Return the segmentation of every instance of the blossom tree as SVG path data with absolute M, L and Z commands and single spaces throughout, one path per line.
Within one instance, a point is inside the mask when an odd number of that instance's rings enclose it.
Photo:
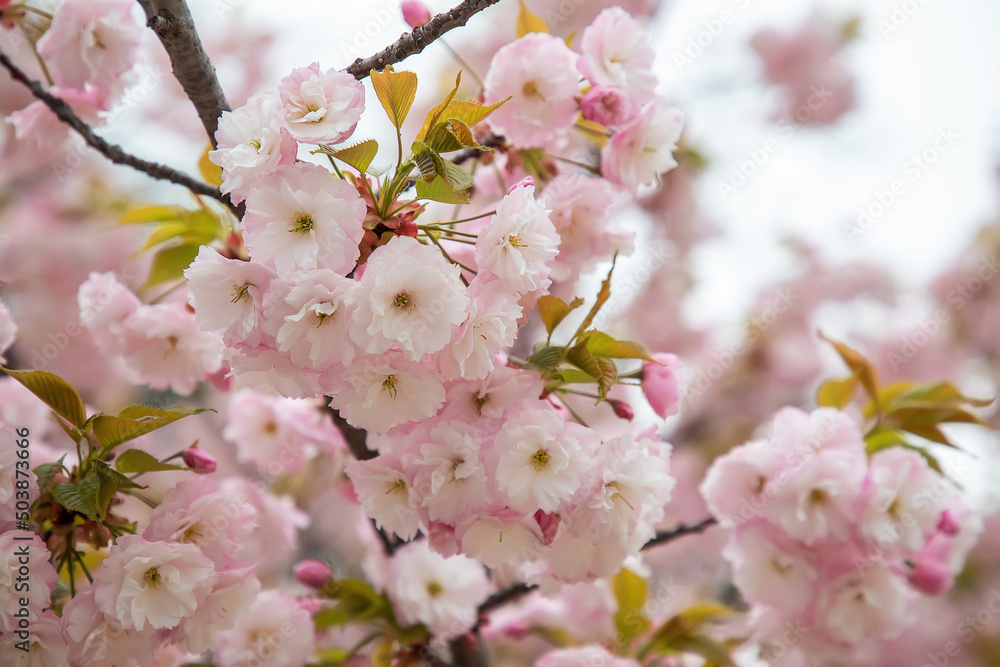
M 54 6 L 0 1 L 0 63 L 24 103 L 6 113 L 15 134 L 3 147 L 5 162 L 48 165 L 64 179 L 62 155 L 88 147 L 105 159 L 186 189 L 194 203 L 104 203 L 119 225 L 74 258 L 86 271 L 68 288 L 75 331 L 87 337 L 96 367 L 54 374 L 45 345 L 23 332 L 18 309 L 0 304 L 0 501 L 0 608 L 3 664 L 98 666 L 515 665 L 566 666 L 860 664 L 919 623 L 918 606 L 951 590 L 984 529 L 984 515 L 941 465 L 940 450 L 956 447 L 944 424 L 980 424 L 989 401 L 971 398 L 946 378 L 882 381 L 878 365 L 841 341 L 823 339 L 847 371 L 802 400 L 819 376 L 763 379 L 769 387 L 794 386 L 797 398 L 731 413 L 724 390 L 713 396 L 683 377 L 698 337 L 635 323 L 670 310 L 659 275 L 625 295 L 616 271 L 625 257 L 643 252 L 623 213 L 643 207 L 655 216 L 682 201 L 702 158 L 683 138 L 683 114 L 660 91 L 642 3 L 583 3 L 572 16 L 507 0 L 468 0 L 436 16 L 415 0 L 398 8 L 412 30 L 383 50 L 340 69 L 305 62 L 270 87 L 260 82 L 232 109 L 184 0 L 64 0 Z M 124 103 L 146 58 L 165 58 L 205 132 L 198 177 L 139 157 L 103 138 L 99 125 Z M 434 88 L 404 62 L 482 13 L 509 11 L 515 27 L 485 59 L 482 78 L 456 51 L 443 94 L 421 109 L 416 94 Z M 783 40 L 768 32 L 754 40 L 770 81 L 795 86 L 832 76 L 842 87 L 836 108 L 810 118 L 811 125 L 835 122 L 853 102 L 849 75 L 829 62 L 844 41 L 816 51 L 783 79 Z M 698 445 L 715 422 L 742 435 L 700 471 L 668 438 Z M 698 559 L 680 550 L 693 543 L 721 567 L 673 589 L 662 568 Z M 358 132 L 364 121 L 381 123 L 396 141 L 385 147 Z M 757 379 L 739 365 L 719 388 Z M 668 231 L 683 248 L 683 228 Z M 751 351 L 766 357 L 767 339 Z

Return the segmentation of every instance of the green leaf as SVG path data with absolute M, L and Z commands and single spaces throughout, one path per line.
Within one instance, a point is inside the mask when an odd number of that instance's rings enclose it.
M 865 435 L 866 453 L 871 454 L 895 446 L 907 446 L 910 444 L 903 438 L 903 434 L 897 430 L 876 429 Z
M 546 34 L 551 33 L 547 24 L 540 16 L 530 11 L 524 1 L 520 0 L 520 10 L 517 19 L 516 27 L 517 29 L 517 37 L 520 38 L 530 33 L 541 33 Z
M 584 334 L 583 340 L 591 353 L 598 357 L 639 359 L 647 361 L 655 361 L 646 348 L 639 343 L 630 341 L 620 341 L 600 331 L 594 330 Z
M 162 462 L 146 452 L 138 449 L 129 449 L 116 457 L 115 462 L 115 466 L 117 470 L 123 473 L 142 473 L 158 471 L 169 471 L 186 470 L 186 468 Z
M 370 76 L 375 91 L 389 119 L 398 130 L 402 127 L 414 100 L 418 82 L 416 73 L 405 71 L 396 71 L 389 65 L 382 71 L 371 71 Z
M 508 101 L 509 97 L 490 105 L 484 105 L 479 102 L 455 99 L 460 85 L 461 73 L 460 71 L 454 88 L 443 102 L 429 111 L 421 128 L 416 137 L 416 141 L 426 143 L 431 132 L 441 124 L 453 120 L 459 121 L 470 128 L 487 117 L 494 111 Z
M 443 153 L 468 148 L 473 148 L 486 152 L 493 152 L 495 150 L 479 143 L 475 138 L 469 126 L 461 120 L 453 118 L 437 124 L 426 139 L 425 144 L 438 152 Z
M 448 181 L 443 177 L 439 175 L 429 182 L 418 180 L 416 184 L 416 189 L 417 199 L 428 200 L 451 204 L 466 204 L 470 202 L 470 197 L 467 190 L 462 190 L 456 191 Z
M 537 351 L 528 358 L 529 362 L 538 368 L 543 370 L 550 374 L 555 374 L 558 368 L 565 358 L 566 349 L 562 347 L 543 347 Z
M 216 187 L 220 187 L 222 183 L 222 168 L 214 163 L 209 158 L 209 153 L 213 147 L 209 144 L 198 160 L 198 169 L 204 180 L 209 184 Z
M 875 404 L 876 409 L 880 409 L 879 380 L 877 369 L 869 360 L 857 351 L 842 343 L 827 337 L 820 332 L 820 338 L 832 345 L 851 371 L 853 376 L 857 378 Z
M 584 345 L 579 344 L 569 349 L 566 355 L 566 360 L 575 366 L 588 374 L 597 382 L 602 376 L 602 369 L 596 358 Z
M 415 139 L 418 142 L 423 142 L 432 128 L 436 126 L 442 120 L 442 114 L 448 106 L 453 100 L 459 89 L 461 80 L 461 71 L 459 71 L 456 78 L 456 82 L 454 87 L 446 97 L 444 101 L 431 109 L 428 113 L 422 126 Z
M 637 657 L 641 660 L 651 653 L 666 653 L 689 652 L 701 655 L 709 660 L 710 664 L 731 665 L 732 662 L 726 647 L 703 635 L 701 631 L 705 625 L 721 621 L 733 615 L 733 610 L 716 602 L 704 602 L 688 608 L 663 623 L 650 640 L 639 651 Z
M 542 149 L 520 149 L 518 153 L 523 163 L 523 169 L 534 177 L 539 193 L 543 184 L 553 179 L 554 175 L 550 170 L 546 164 L 546 152 Z
M 53 485 L 55 478 L 61 471 L 66 471 L 63 462 L 66 455 L 62 455 L 57 462 L 53 462 L 41 464 L 34 469 L 35 474 L 40 495 L 50 490 Z
M 65 482 L 55 485 L 52 490 L 53 496 L 57 503 L 69 510 L 81 513 L 93 520 L 98 520 L 96 505 L 97 481 L 95 477 L 89 476 L 77 483 Z
M 606 278 L 602 283 L 596 302 L 576 331 L 573 338 L 579 338 L 591 325 L 594 319 L 611 295 L 611 281 L 617 257 L 617 252 L 612 262 L 612 265 Z
M 542 321 L 545 326 L 547 332 L 550 336 L 557 327 L 572 311 L 581 306 L 585 302 L 579 297 L 575 298 L 572 302 L 568 304 L 558 297 L 551 295 L 545 295 L 540 297 L 537 303 L 537 309 Z
M 190 244 L 183 244 L 165 248 L 159 251 L 154 255 L 148 276 L 141 289 L 146 289 L 167 282 L 182 279 L 184 270 L 188 268 L 199 253 L 200 245 Z
M 393 620 L 392 608 L 385 597 L 379 594 L 367 583 L 354 579 L 344 579 L 327 584 L 321 592 L 321 596 L 338 600 L 338 604 L 322 609 L 314 618 L 315 627 L 320 630 L 353 621 L 370 621 L 380 619 Z
M 834 407 L 841 410 L 845 408 L 851 401 L 859 385 L 859 379 L 853 375 L 849 377 L 841 379 L 832 379 L 821 384 L 817 391 L 817 405 L 821 407 Z
M 119 223 L 124 225 L 141 224 L 170 221 L 181 219 L 187 211 L 181 207 L 171 206 L 149 205 L 151 206 L 143 206 L 128 210 L 119 218 Z
M 312 152 L 322 152 L 340 160 L 349 165 L 361 173 L 365 173 L 377 154 L 378 148 L 378 142 L 374 139 L 367 139 L 351 146 L 335 150 L 322 146 Z
M 650 622 L 644 609 L 648 596 L 648 585 L 645 579 L 628 569 L 623 569 L 611 579 L 611 586 L 619 607 L 615 614 L 615 625 L 622 645 L 627 646 L 631 641 L 649 628 Z
M 10 370 L 0 365 L 0 370 L 15 379 L 45 403 L 58 415 L 75 427 L 80 427 L 86 420 L 85 407 L 83 401 L 75 389 L 59 376 L 42 370 Z
M 618 368 L 614 361 L 605 357 L 595 357 L 601 370 L 601 376 L 598 381 L 598 403 L 606 398 L 607 394 L 617 382 L 618 376 Z
M 161 222 L 151 233 L 140 250 L 144 251 L 165 244 L 207 245 L 224 236 L 224 229 L 219 219 L 206 209 L 201 209 L 192 211 L 182 211 L 178 219 Z
M 594 382 L 594 378 L 589 374 L 574 368 L 565 368 L 558 371 L 561 383 L 566 384 L 590 384 Z
M 205 412 L 210 410 L 204 408 L 191 410 L 183 408 L 171 409 L 162 409 L 139 405 L 133 405 L 124 409 L 116 416 L 101 414 L 93 419 L 93 433 L 102 446 L 105 453 L 123 443 L 163 427 L 180 419 Z

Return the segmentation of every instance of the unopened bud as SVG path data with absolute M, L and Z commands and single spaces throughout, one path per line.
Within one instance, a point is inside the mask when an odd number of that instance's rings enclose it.
M 209 474 L 215 472 L 217 468 L 217 463 L 213 457 L 203 450 L 193 445 L 182 453 L 182 458 L 185 464 L 194 472 L 198 474 Z
M 942 595 L 952 587 L 954 576 L 948 567 L 942 562 L 935 560 L 919 561 L 910 574 L 909 581 L 913 587 L 927 595 L 934 596 Z
M 423 3 L 418 0 L 404 0 L 401 6 L 404 21 L 412 28 L 416 28 L 425 24 L 430 21 L 431 17 L 430 11 Z
M 293 574 L 296 581 L 305 586 L 315 589 L 320 589 L 330 580 L 331 576 L 330 568 L 323 562 L 315 560 L 303 560 L 296 565 L 293 570 Z
M 634 412 L 631 406 L 626 402 L 616 399 L 605 399 L 612 407 L 616 415 L 621 418 L 631 422 L 634 417 Z
M 595 122 L 607 127 L 619 127 L 627 123 L 635 114 L 636 109 L 629 99 L 619 88 L 603 85 L 597 85 L 590 89 L 583 97 L 580 103 L 582 116 L 587 120 Z

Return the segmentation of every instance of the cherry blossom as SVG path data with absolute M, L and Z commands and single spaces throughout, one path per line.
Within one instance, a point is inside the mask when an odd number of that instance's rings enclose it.
M 622 90 L 633 104 L 640 106 L 651 100 L 657 81 L 651 69 L 655 55 L 649 43 L 649 36 L 629 13 L 619 7 L 612 7 L 603 10 L 591 24 L 584 30 L 580 40 L 580 47 L 583 54 L 579 59 L 578 68 L 592 84 L 614 86 Z
M 365 108 L 364 87 L 350 73 L 340 70 L 329 70 L 321 73 L 318 63 L 313 63 L 308 67 L 298 68 L 282 79 L 278 87 L 278 93 L 281 104 L 281 119 L 284 127 L 297 141 L 316 144 L 344 142 L 351 136 Z

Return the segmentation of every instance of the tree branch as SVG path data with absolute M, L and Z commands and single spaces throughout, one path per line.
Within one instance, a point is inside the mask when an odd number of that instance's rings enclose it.
M 110 143 L 94 133 L 93 129 L 81 119 L 65 101 L 51 94 L 38 82 L 31 79 L 12 62 L 4 53 L 0 51 L 0 63 L 10 74 L 12 78 L 29 88 L 35 97 L 41 101 L 64 123 L 68 125 L 80 135 L 89 145 L 115 164 L 127 165 L 156 179 L 169 181 L 187 188 L 195 193 L 216 199 L 235 212 L 238 212 L 227 196 L 223 195 L 217 188 L 164 165 L 144 160 L 128 153 L 118 146 Z
M 517 583 L 507 588 L 492 595 L 478 607 L 478 613 L 480 617 L 495 609 L 517 600 L 525 596 L 538 588 L 538 585 L 530 585 L 523 583 Z
M 647 542 L 641 549 L 645 550 L 660 545 L 665 544 L 684 536 L 692 534 L 699 534 L 718 523 L 714 517 L 710 517 L 693 524 L 681 525 L 671 531 L 661 532 L 657 533 L 655 537 Z
M 174 76 L 181 85 L 185 93 L 194 105 L 213 147 L 216 147 L 215 135 L 222 112 L 231 110 L 217 77 L 215 68 L 204 49 L 185 0 L 138 0 L 147 16 L 147 24 L 157 35 L 169 56 Z
M 331 415 L 334 423 L 343 435 L 350 451 L 355 458 L 362 461 L 371 459 L 377 456 L 377 452 L 373 451 L 367 447 L 366 440 L 367 434 L 365 430 L 355 428 L 346 421 L 337 409 L 327 406 L 327 408 Z
M 393 44 L 370 57 L 357 60 L 345 69 L 359 80 L 368 76 L 373 69 L 381 70 L 421 51 L 453 28 L 464 26 L 472 16 L 497 3 L 500 0 L 466 0 L 450 11 L 436 15 L 427 23 L 416 28 L 411 32 L 405 33 Z

